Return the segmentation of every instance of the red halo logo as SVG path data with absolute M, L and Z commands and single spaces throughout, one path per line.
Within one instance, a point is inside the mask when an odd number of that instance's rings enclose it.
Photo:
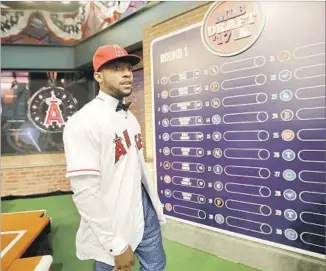
M 212 5 L 206 14 L 201 27 L 201 35 L 202 41 L 207 49 L 214 54 L 221 56 L 231 56 L 239 54 L 248 49 L 257 41 L 263 30 L 265 22 L 265 18 L 261 10 L 259 3 L 255 2 L 248 2 L 244 1 L 240 2 L 234 2 L 231 1 L 227 2 L 218 2 Z

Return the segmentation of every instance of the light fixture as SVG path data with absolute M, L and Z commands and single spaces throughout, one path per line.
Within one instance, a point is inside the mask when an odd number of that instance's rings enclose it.
M 70 4 L 70 1 L 60 1 L 64 4 Z

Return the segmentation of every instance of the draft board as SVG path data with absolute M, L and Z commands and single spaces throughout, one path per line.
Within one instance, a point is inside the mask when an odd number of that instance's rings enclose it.
M 256 42 L 246 51 L 230 57 L 221 57 L 210 52 L 204 45 L 201 38 L 201 23 L 193 25 L 157 39 L 151 43 L 152 82 L 154 125 L 154 147 L 155 173 L 158 190 L 167 217 L 202 227 L 313 256 L 324 258 L 325 252 L 325 142 L 326 138 L 325 103 L 325 2 L 260 2 L 261 7 L 266 19 L 262 33 Z

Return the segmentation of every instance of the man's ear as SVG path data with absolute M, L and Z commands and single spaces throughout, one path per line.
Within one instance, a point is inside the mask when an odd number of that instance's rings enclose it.
M 94 79 L 99 83 L 101 83 L 103 80 L 102 73 L 100 72 L 94 72 Z

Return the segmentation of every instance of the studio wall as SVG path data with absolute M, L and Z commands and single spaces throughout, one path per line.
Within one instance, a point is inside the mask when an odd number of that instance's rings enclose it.
M 2 125 L 1 136 L 1 196 L 26 196 L 40 194 L 48 194 L 63 191 L 71 191 L 69 182 L 65 177 L 66 167 L 62 137 L 62 132 L 68 116 L 72 115 L 93 99 L 98 92 L 98 85 L 93 78 L 93 71 L 2 71 L 1 76 L 1 121 Z M 128 99 L 132 104 L 130 109 L 135 115 L 140 123 L 143 133 L 145 133 L 144 102 L 144 89 L 142 61 L 136 68 L 135 66 L 133 93 Z M 142 49 L 134 53 L 142 57 Z

